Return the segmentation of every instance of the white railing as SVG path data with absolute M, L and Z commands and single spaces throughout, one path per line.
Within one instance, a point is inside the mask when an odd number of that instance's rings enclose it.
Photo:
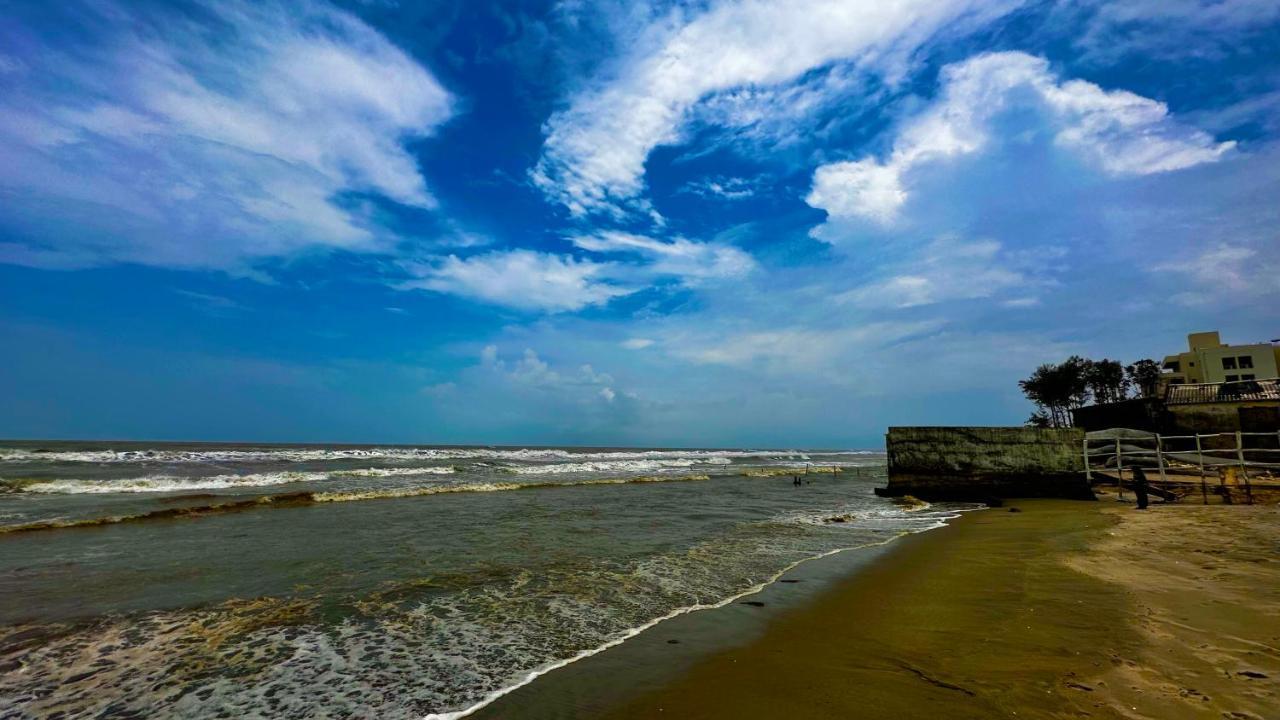
M 1210 470 L 1220 478 L 1219 486 L 1226 492 L 1226 476 L 1234 467 L 1243 484 L 1248 502 L 1253 503 L 1253 479 L 1249 473 L 1252 468 L 1256 475 L 1274 476 L 1273 471 L 1280 470 L 1280 432 L 1232 432 L 1185 435 L 1165 435 L 1125 430 L 1112 430 L 1087 433 L 1082 448 L 1084 471 L 1091 484 L 1095 470 L 1115 471 L 1120 493 L 1123 498 L 1125 462 L 1128 457 L 1130 467 L 1156 467 L 1162 484 L 1171 484 L 1170 474 L 1184 475 L 1183 470 L 1198 473 L 1203 501 L 1208 502 L 1208 477 Z M 1277 447 L 1262 447 L 1255 441 L 1253 447 L 1246 447 L 1246 438 L 1275 438 Z M 1228 438 L 1230 442 L 1220 442 L 1216 438 Z

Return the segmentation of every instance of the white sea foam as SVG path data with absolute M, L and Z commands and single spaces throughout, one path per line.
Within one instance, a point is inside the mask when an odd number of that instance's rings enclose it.
M 641 460 L 684 459 L 703 460 L 720 457 L 722 462 L 740 458 L 807 461 L 811 456 L 874 455 L 873 451 L 804 452 L 793 450 L 650 450 L 582 451 L 557 448 L 422 448 L 404 447 L 340 448 L 303 447 L 253 448 L 205 448 L 204 449 L 94 450 L 39 451 L 20 448 L 0 448 L 0 463 L 154 463 L 158 464 L 252 462 L 317 462 L 366 459 L 373 460 L 452 460 L 547 461 Z
M 696 603 L 676 608 L 650 620 L 616 634 L 610 639 L 595 647 L 581 651 L 570 657 L 549 663 L 523 674 L 510 683 L 489 693 L 469 706 L 455 711 L 431 713 L 424 716 L 423 720 L 459 720 L 472 714 L 544 675 L 600 653 L 625 642 L 668 620 L 694 612 L 724 607 L 746 597 L 757 594 L 797 567 L 808 562 L 851 550 L 887 545 L 901 536 L 935 529 L 944 526 L 946 520 L 955 518 L 956 514 L 952 513 L 926 526 L 906 527 L 882 540 L 832 549 L 803 558 L 787 564 L 764 580 L 744 590 L 712 603 Z
M 49 494 L 163 493 L 202 490 L 219 490 L 280 485 L 305 482 L 316 482 L 336 478 L 366 477 L 370 478 L 454 474 L 455 468 L 447 466 L 379 468 L 327 471 L 285 471 L 244 474 L 224 474 L 205 476 L 154 475 L 130 478 L 104 479 L 59 479 L 5 482 L 0 477 L 0 483 L 23 492 Z
M 277 485 L 301 482 L 309 482 L 327 479 L 331 473 L 323 472 L 275 472 L 243 475 L 187 476 L 159 475 L 118 479 L 66 479 L 31 482 L 20 486 L 21 490 L 29 493 L 66 494 L 145 493 L 180 492 L 198 490 L 216 490 Z
M 552 474 L 590 472 L 651 472 L 669 469 L 687 468 L 705 462 L 710 464 L 710 460 L 692 459 L 676 459 L 660 460 L 646 459 L 644 460 L 606 460 L 569 463 L 508 466 L 507 470 L 519 474 Z
M 456 473 L 456 469 L 451 466 L 427 466 L 422 467 L 372 468 L 352 470 L 341 470 L 328 473 L 334 477 L 389 477 L 450 474 Z

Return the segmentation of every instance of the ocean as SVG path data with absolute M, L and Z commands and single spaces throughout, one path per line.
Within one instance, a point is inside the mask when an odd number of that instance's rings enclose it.
M 871 489 L 884 481 L 885 455 L 871 451 L 355 446 L 0 441 L 0 717 L 461 717 L 530 678 L 599 651 L 681 613 L 733 602 L 762 588 L 798 563 L 844 550 L 877 547 L 901 535 L 940 527 L 960 506 L 907 507 L 876 497 Z

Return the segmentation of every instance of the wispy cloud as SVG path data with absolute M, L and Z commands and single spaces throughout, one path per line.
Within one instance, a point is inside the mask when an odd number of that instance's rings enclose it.
M 756 268 L 756 263 L 749 254 L 733 246 L 721 244 L 698 242 L 678 237 L 671 241 L 664 241 L 645 236 L 617 231 L 603 231 L 593 235 L 584 235 L 573 238 L 574 245 L 581 249 L 603 254 L 618 254 L 639 256 L 647 262 L 633 267 L 640 275 L 676 278 L 688 285 L 710 280 L 738 278 L 746 275 Z
M 992 240 L 966 242 L 951 238 L 942 238 L 932 242 L 900 264 L 885 267 L 880 272 L 886 277 L 836 295 L 834 301 L 868 309 L 885 308 L 907 308 L 952 301 L 990 298 L 1014 290 L 1026 292 L 1047 279 L 1038 276 L 1041 262 L 1033 262 L 1027 256 L 1005 252 L 999 242 Z M 1040 259 L 1057 254 L 1052 248 L 1035 253 Z M 1033 298 L 1019 298 L 1023 305 Z
M 32 45 L 26 71 L 12 73 L 0 109 L 0 187 L 20 201 L 2 222 L 16 242 L 3 254 L 7 261 L 43 266 L 79 266 L 127 262 L 173 267 L 242 269 L 258 260 L 318 248 L 385 251 L 394 243 L 347 194 L 363 193 L 426 209 L 435 203 L 405 142 L 428 135 L 453 113 L 454 99 L 425 68 L 359 19 L 321 2 L 262 4 L 233 1 L 210 6 L 200 21 L 175 9 L 142 16 L 143 9 L 106 3 L 72 6 L 98 34 L 74 52 Z M 28 28 L 34 37 L 52 37 L 58 28 Z M 151 21 L 165 26 L 163 35 L 143 30 Z
M 712 93 L 747 86 L 767 86 L 793 80 L 804 73 L 837 60 L 857 60 L 891 74 L 902 74 L 903 58 L 943 27 L 968 15 L 998 16 L 1014 3 L 979 3 L 968 0 L 914 1 L 884 4 L 838 2 L 831 0 L 792 0 L 788 2 L 749 2 L 722 0 L 686 21 L 676 14 L 646 34 L 626 58 L 573 98 L 568 108 L 549 119 L 543 155 L 532 175 L 536 184 L 576 215 L 597 212 L 618 213 L 621 205 L 634 204 L 643 191 L 644 162 L 653 148 L 679 141 L 691 108 Z
M 421 289 L 462 296 L 488 303 L 529 311 L 564 312 L 607 303 L 613 298 L 630 295 L 656 282 L 670 282 L 685 287 L 744 277 L 757 267 L 750 255 L 730 245 L 698 242 L 679 237 L 669 241 L 617 231 L 602 231 L 596 234 L 573 237 L 572 242 L 578 249 L 607 258 L 599 260 L 523 249 L 502 250 L 461 258 L 456 255 L 401 264 L 414 278 L 400 284 L 402 289 Z
M 1235 142 L 1218 142 L 1207 133 L 1174 121 L 1164 104 L 1123 90 L 1108 91 L 1094 84 L 1078 80 L 1060 81 L 1049 69 L 1047 61 L 1021 52 L 984 54 L 944 68 L 938 97 L 927 110 L 907 122 L 898 132 L 890 155 L 882 161 L 872 157 L 823 165 L 815 171 L 808 203 L 835 218 L 866 218 L 885 225 L 894 222 L 910 194 L 910 172 L 921 166 L 980 152 L 995 140 L 994 119 L 1015 108 L 1029 108 L 1040 112 L 1057 145 L 1082 156 L 1104 172 L 1113 175 L 1141 175 L 1178 170 L 1217 160 L 1234 147 Z
M 605 279 L 607 266 L 588 260 L 580 260 L 568 256 L 519 249 L 492 252 L 463 259 L 452 255 L 431 263 L 410 263 L 405 268 L 420 277 L 401 284 L 404 289 L 421 289 L 457 295 L 488 303 L 526 310 L 557 312 L 578 310 L 590 305 L 603 304 L 612 298 L 633 293 L 636 289 L 612 284 Z
M 1172 298 L 1180 304 L 1188 306 L 1229 305 L 1252 302 L 1263 296 L 1280 293 L 1280 265 L 1271 258 L 1261 256 L 1257 250 L 1242 245 L 1221 243 L 1203 251 L 1153 266 L 1153 272 L 1181 277 L 1190 283 L 1191 287 L 1175 294 Z
M 680 191 L 703 197 L 733 201 L 740 200 L 745 200 L 754 196 L 761 190 L 764 183 L 763 178 L 759 177 L 753 178 L 717 176 L 687 183 Z

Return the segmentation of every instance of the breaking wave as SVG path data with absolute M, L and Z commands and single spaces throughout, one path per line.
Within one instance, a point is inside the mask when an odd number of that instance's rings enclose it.
M 402 488 L 366 489 L 335 491 L 308 491 L 258 496 L 254 498 L 202 505 L 167 508 L 136 514 L 89 518 L 45 520 L 13 525 L 0 525 L 0 534 L 80 527 L 91 527 L 162 519 L 193 518 L 224 513 L 266 508 L 292 507 L 328 503 L 411 498 L 444 494 L 498 492 L 539 489 L 646 483 L 685 482 L 709 480 L 708 475 L 685 475 L 681 476 L 650 476 L 619 478 L 599 478 L 568 482 L 496 482 L 445 484 Z
M 433 460 L 566 461 L 666 460 L 755 459 L 807 461 L 811 455 L 832 456 L 853 456 L 878 454 L 872 451 L 803 452 L 794 450 L 624 450 L 579 451 L 556 448 L 409 448 L 405 447 L 325 448 L 282 447 L 278 448 L 227 448 L 127 450 L 102 449 L 88 450 L 49 450 L 18 448 L 0 448 L 0 463 L 149 463 L 316 462 L 351 460 Z
M 729 459 L 716 457 L 704 459 L 676 459 L 610 460 L 552 464 L 509 466 L 505 469 L 516 474 L 554 474 L 588 472 L 649 472 L 692 467 L 697 464 L 729 464 Z
M 353 477 L 381 478 L 386 477 L 450 474 L 456 472 L 452 466 L 435 466 L 408 468 L 375 468 L 327 471 L 289 471 L 236 475 L 190 476 L 156 475 L 133 478 L 105 479 L 0 479 L 0 485 L 19 492 L 50 494 L 164 493 L 203 490 L 222 490 L 321 481 L 334 478 Z

